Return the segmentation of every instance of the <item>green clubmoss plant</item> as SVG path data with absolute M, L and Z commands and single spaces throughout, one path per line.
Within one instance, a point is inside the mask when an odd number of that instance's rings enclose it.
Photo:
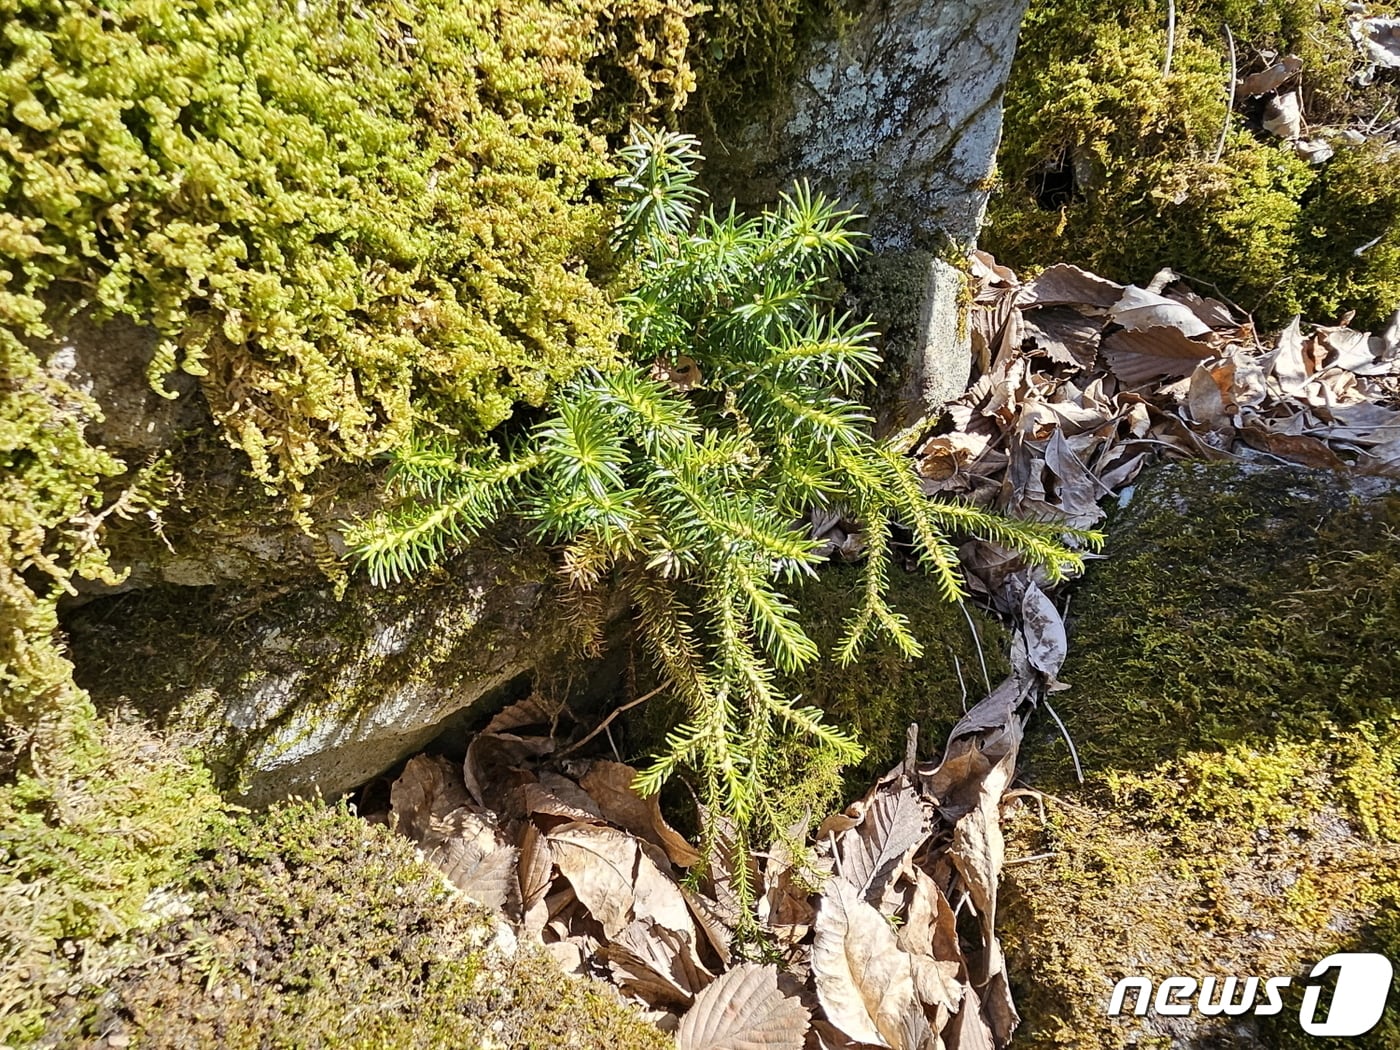
M 632 293 L 622 299 L 628 362 L 609 370 L 587 370 L 559 392 L 548 417 L 514 447 L 468 447 L 422 437 L 396 455 L 392 477 L 403 502 L 353 530 L 352 547 L 375 580 L 388 581 L 420 570 L 506 514 L 517 515 L 560 550 L 566 578 L 584 590 L 614 577 L 636 604 L 645 643 L 686 712 L 662 756 L 640 775 L 639 787 L 652 792 L 684 765 L 697 771 L 702 805 L 732 818 L 742 830 L 772 829 L 774 809 L 762 773 L 785 734 L 810 738 L 846 762 L 861 754 L 857 741 L 777 686 L 778 676 L 808 666 L 821 655 L 787 593 L 826 559 L 803 520 L 813 508 L 835 508 L 863 523 L 867 539 L 862 595 L 846 619 L 834 656 L 847 663 L 873 638 L 887 636 L 909 657 L 921 651 L 907 621 L 886 598 L 897 543 L 907 543 L 950 602 L 964 595 L 952 536 L 969 531 L 1010 545 L 1056 578 L 1082 565 L 1060 525 L 1011 520 L 968 505 L 926 499 L 906 457 L 871 436 L 868 410 L 854 398 L 879 362 L 868 323 L 832 311 L 835 270 L 859 252 L 853 215 L 800 184 L 771 211 L 754 218 L 697 211 L 704 198 L 695 185 L 696 143 L 687 136 L 639 134 L 623 155 L 629 171 L 617 184 L 622 205 L 613 240 L 629 260 Z

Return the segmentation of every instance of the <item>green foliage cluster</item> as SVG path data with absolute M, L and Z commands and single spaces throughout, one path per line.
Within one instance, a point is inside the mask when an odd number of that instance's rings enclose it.
M 186 762 L 173 748 L 135 726 L 119 724 L 104 727 L 87 712 L 68 711 L 67 730 L 88 739 L 86 761 L 79 767 L 68 750 L 66 769 L 35 774 L 22 772 L 0 785 L 0 1007 L 0 1046 L 31 1045 L 43 1031 L 45 1014 L 70 985 L 100 978 L 124 958 L 124 945 L 134 930 L 154 922 L 148 907 L 152 892 L 182 881 L 213 829 L 224 827 L 223 806 L 206 772 Z
M 1340 146 L 1332 161 L 1313 167 L 1269 134 L 1249 131 L 1241 114 L 1232 116 L 1222 145 L 1230 87 L 1230 62 L 1224 27 L 1233 31 L 1241 71 L 1264 68 L 1258 52 L 1294 53 L 1303 59 L 1304 109 L 1310 124 L 1346 123 L 1395 109 L 1395 91 L 1384 83 L 1362 90 L 1348 81 L 1358 62 L 1346 28 L 1346 4 L 1297 0 L 1266 4 L 1218 0 L 1184 0 L 1178 3 L 1170 72 L 1166 74 L 1167 6 L 1159 0 L 1080 4 L 1038 0 L 1030 6 L 1006 94 L 1005 132 L 984 244 L 1013 265 L 1036 267 L 1069 260 L 1118 279 L 1144 281 L 1163 265 L 1212 283 L 1264 323 L 1279 323 L 1297 311 L 1322 322 L 1354 308 L 1363 321 L 1376 321 L 1400 305 L 1400 149 Z M 1358 256 L 1354 251 L 1379 235 L 1381 240 Z
M 608 220 L 593 187 L 613 172 L 604 137 L 625 121 L 669 113 L 688 95 L 688 9 L 654 0 L 595 0 L 370 4 L 350 12 L 323 2 L 134 0 L 98 5 L 72 0 L 0 0 L 0 577 L 0 717 L 24 738 L 63 735 L 61 711 L 82 707 L 55 639 L 55 601 L 78 578 L 113 580 L 101 544 L 110 516 L 151 508 L 156 480 L 135 471 L 84 437 L 101 408 L 44 369 L 44 340 L 67 316 L 126 314 L 164 337 L 148 371 L 158 390 L 175 368 L 197 376 L 224 434 L 249 457 L 254 475 L 305 505 L 307 477 L 329 461 L 359 459 L 397 442 L 423 420 L 450 432 L 483 433 L 584 365 L 612 359 L 620 321 L 603 288 Z
M 1008 853 L 1042 858 L 1011 869 L 1003 900 L 1011 971 L 1037 975 L 1024 989 L 1028 1046 L 1144 1046 L 1129 1023 L 1105 1020 L 1101 993 L 1120 977 L 1111 960 L 1149 960 L 1176 973 L 1294 974 L 1334 950 L 1400 951 L 1392 916 L 1400 899 L 1400 532 L 1400 493 L 1358 500 L 1328 473 L 1195 464 L 1174 466 L 1142 484 L 1123 522 L 1109 526 L 1109 558 L 1091 569 L 1075 598 L 1070 655 L 1061 675 L 1075 687 L 1057 702 L 1081 756 L 1089 782 L 1080 788 L 1052 726 L 1027 752 L 1026 782 L 1051 794 L 1044 824 L 1032 807 L 1016 817 Z M 1290 1047 L 1301 1042 L 1295 1002 L 1260 1044 Z M 1393 1017 L 1359 1046 L 1392 1047 L 1397 1034 Z
M 838 507 L 864 525 L 868 542 L 860 587 L 833 654 L 846 663 L 874 638 L 888 638 L 907 658 L 921 652 L 907 620 L 887 600 L 897 528 L 950 602 L 964 594 L 951 535 L 969 530 L 1014 546 L 1056 578 L 1083 561 L 1062 543 L 1066 530 L 1053 524 L 1012 521 L 963 504 L 928 501 L 904 456 L 870 436 L 868 412 L 854 398 L 878 361 L 868 324 L 832 313 L 833 270 L 857 253 L 850 215 L 801 185 L 762 217 L 698 213 L 694 141 L 684 136 L 643 136 L 626 152 L 632 171 L 618 183 L 625 204 L 615 240 L 631 254 L 631 293 L 620 301 L 627 320 L 629 364 L 585 373 L 562 390 L 529 441 L 507 451 L 425 442 L 398 455 L 394 470 L 403 505 L 359 527 L 352 545 L 377 580 L 418 571 L 507 512 L 521 516 L 561 550 L 565 576 L 584 589 L 617 575 L 635 600 L 646 644 L 687 715 L 658 761 L 640 777 L 641 786 L 654 791 L 683 764 L 699 770 L 702 804 L 748 827 L 773 828 L 773 802 L 762 774 L 785 734 L 812 737 L 843 761 L 858 757 L 856 742 L 786 695 L 776 677 L 811 665 L 820 655 L 786 592 L 826 560 L 801 520 L 813 507 Z

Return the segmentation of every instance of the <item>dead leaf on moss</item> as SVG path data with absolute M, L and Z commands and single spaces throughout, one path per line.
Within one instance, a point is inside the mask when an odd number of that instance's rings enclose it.
M 796 996 L 782 990 L 776 966 L 745 963 L 728 971 L 696 997 L 694 1004 L 682 1019 L 676 1034 L 677 1050 L 801 1050 L 805 1043 L 811 1016 Z
M 851 1039 L 897 1050 L 916 1050 L 932 1043 L 933 1033 L 915 991 L 913 958 L 899 946 L 888 922 L 848 881 L 839 878 L 831 880 L 821 898 L 815 926 L 816 935 L 812 950 L 812 969 L 818 997 L 829 1021 Z
M 1264 129 L 1281 138 L 1291 140 L 1299 138 L 1302 132 L 1302 117 L 1299 95 L 1295 90 L 1275 96 L 1266 106 L 1262 118 Z
M 1303 62 L 1297 55 L 1288 54 L 1277 60 L 1265 70 L 1248 75 L 1240 84 L 1239 93 L 1241 97 L 1261 95 L 1276 91 L 1302 70 Z
M 908 852 L 923 844 L 929 836 L 932 815 L 931 808 L 919 795 L 905 777 L 901 776 L 890 782 L 878 784 L 867 799 L 860 821 L 835 839 L 836 870 L 865 900 L 874 901 L 881 896 L 896 867 Z

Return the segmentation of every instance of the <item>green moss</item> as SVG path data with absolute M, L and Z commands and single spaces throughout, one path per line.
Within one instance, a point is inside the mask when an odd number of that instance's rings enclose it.
M 298 801 L 228 824 L 165 897 L 166 922 L 134 939 L 129 962 L 104 974 L 101 986 L 83 984 L 56 998 L 41 1040 L 47 1045 L 72 1045 L 99 1035 L 125 1034 L 140 1046 L 230 1048 L 278 1046 L 394 1048 L 493 1045 L 528 1047 L 580 1046 L 663 1047 L 668 1040 L 629 1011 L 605 987 L 563 976 L 546 957 L 524 949 L 509 958 L 492 948 L 493 920 L 449 891 L 439 873 L 423 865 L 409 841 L 358 819 L 344 808 Z
M 1228 99 L 1229 61 L 1222 26 L 1231 26 L 1244 63 L 1259 49 L 1297 53 L 1303 60 L 1304 107 L 1311 125 L 1346 124 L 1394 105 L 1394 90 L 1383 83 L 1361 90 L 1349 80 L 1358 59 L 1347 32 L 1345 4 L 1296 2 L 1266 5 L 1209 0 L 1179 4 L 1171 73 L 1162 75 L 1167 38 L 1165 7 L 1150 0 L 1088 5 L 1036 0 L 1028 14 L 1006 96 L 1006 130 L 999 156 L 1000 182 L 991 204 L 984 243 L 1012 265 L 1037 267 L 1068 260 L 1118 279 L 1142 282 L 1163 265 L 1216 285 L 1265 323 L 1278 323 L 1298 310 L 1321 321 L 1355 308 L 1365 322 L 1386 316 L 1400 298 L 1400 225 L 1400 156 L 1379 147 L 1341 148 L 1332 162 L 1312 168 L 1270 135 L 1247 132 L 1237 116 L 1216 159 Z M 1379 233 L 1383 240 L 1359 257 L 1351 253 Z
M 1333 476 L 1302 471 L 1180 465 L 1147 482 L 1111 533 L 1107 560 L 1096 565 L 1074 600 L 1070 658 L 1061 675 L 1075 687 L 1056 702 L 1081 753 L 1088 781 L 1081 789 L 1047 727 L 1027 743 L 1025 780 L 1050 794 L 1043 823 L 1035 806 L 1014 811 L 1008 856 L 1040 858 L 1008 869 L 1004 906 L 1011 973 L 1018 975 L 1028 1046 L 1172 1046 L 1163 1029 L 1104 1016 L 1111 986 L 1127 974 L 1296 975 L 1336 949 L 1396 950 L 1384 919 L 1400 894 L 1400 826 L 1396 820 L 1400 764 L 1400 492 L 1366 495 Z M 1264 1045 L 1283 1045 L 1297 1035 L 1296 1003 L 1264 1037 Z M 1391 1047 L 1394 1029 L 1379 1030 L 1357 1045 Z M 1227 1030 L 1203 1026 L 1210 1045 L 1231 1045 Z
M 116 723 L 104 728 L 96 724 L 89 706 L 86 721 L 70 711 L 69 732 L 90 738 L 81 769 L 75 768 L 70 747 L 66 769 L 21 774 L 0 786 L 0 941 L 4 946 L 4 966 L 0 968 L 0 1045 L 25 1046 L 40 1033 L 50 1003 L 74 982 L 98 981 L 129 954 L 132 932 L 153 924 L 152 893 L 180 881 L 213 830 L 225 827 L 222 802 L 213 791 L 206 773 L 183 760 L 176 750 L 136 726 Z

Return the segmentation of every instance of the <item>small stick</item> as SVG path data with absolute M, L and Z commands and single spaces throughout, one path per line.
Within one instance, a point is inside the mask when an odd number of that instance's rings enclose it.
M 1176 9 L 1174 0 L 1168 0 L 1168 12 L 1167 45 L 1162 73 L 1163 79 L 1170 75 L 1175 40 L 1176 26 Z
M 1047 699 L 1043 701 L 1043 705 L 1053 718 L 1060 730 L 1068 746 L 1074 765 L 1078 782 L 1081 786 L 1084 782 L 1082 769 L 1075 745 L 1066 727 Z
M 965 601 L 960 600 L 958 603 L 968 624 L 973 638 L 984 678 L 984 684 L 989 695 L 993 691 L 979 636 L 974 622 L 966 606 Z
M 1003 866 L 1007 866 L 1026 863 L 1053 858 L 1059 856 L 1059 852 L 1047 852 L 1020 858 L 1014 858 L 1004 861 Z
M 965 681 L 960 664 L 960 660 L 957 654 L 953 654 L 955 669 L 959 682 L 962 694 L 962 703 L 964 714 L 968 712 L 968 694 Z
M 612 722 L 623 713 L 653 698 L 668 687 L 663 685 L 632 701 L 615 709 L 604 721 L 582 739 L 565 750 L 561 755 L 566 755 L 578 750 L 601 733 L 605 731 Z M 611 734 L 609 738 L 611 743 Z
M 1237 57 L 1234 36 L 1227 23 L 1225 29 L 1229 46 L 1231 65 L 1229 100 L 1220 136 L 1212 163 L 1218 163 L 1222 156 L 1234 108 L 1236 95 L 1236 82 L 1238 74 Z

